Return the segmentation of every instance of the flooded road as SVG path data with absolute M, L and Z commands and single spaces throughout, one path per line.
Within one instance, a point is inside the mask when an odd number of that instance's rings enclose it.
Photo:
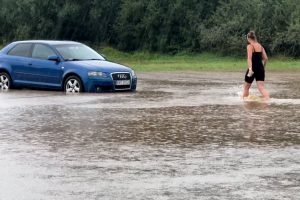
M 155 199 L 162 200 L 191 199 L 250 200 L 275 199 L 281 200 L 300 199 L 300 86 L 299 72 L 291 73 L 272 72 L 268 74 L 266 85 L 272 99 L 268 102 L 243 102 L 240 98 L 242 91 L 242 81 L 243 73 L 191 72 L 166 73 L 139 73 L 139 84 L 137 93 L 114 93 L 67 95 L 60 92 L 31 90 L 14 90 L 0 94 L 1 117 L 0 122 L 0 200 L 15 200 L 62 199 L 66 200 L 83 199 Z M 250 93 L 257 95 L 256 85 Z

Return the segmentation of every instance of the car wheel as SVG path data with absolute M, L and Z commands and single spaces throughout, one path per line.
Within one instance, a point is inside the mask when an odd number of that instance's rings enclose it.
M 10 89 L 11 87 L 12 82 L 10 77 L 7 73 L 3 72 L 1 73 L 0 74 L 0 90 L 2 91 L 6 91 Z
M 71 76 L 67 78 L 64 85 L 64 91 L 67 93 L 78 93 L 83 92 L 83 86 L 81 80 L 76 76 Z

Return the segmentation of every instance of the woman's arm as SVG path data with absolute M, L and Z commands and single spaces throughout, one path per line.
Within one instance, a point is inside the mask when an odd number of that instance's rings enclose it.
M 252 45 L 248 45 L 247 48 L 247 57 L 248 67 L 249 71 L 252 71 L 252 60 L 253 46 Z
M 264 67 L 265 69 L 268 59 L 265 49 L 262 47 L 262 59 Z

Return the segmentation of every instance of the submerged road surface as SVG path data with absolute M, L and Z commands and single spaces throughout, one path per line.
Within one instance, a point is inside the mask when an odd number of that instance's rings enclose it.
M 61 199 L 65 200 L 86 199 L 136 199 L 175 200 L 180 199 L 261 200 L 266 199 L 281 200 L 300 199 L 300 84 L 299 73 L 268 73 L 266 84 L 272 98 L 269 102 L 244 102 L 239 98 L 242 93 L 243 73 L 191 72 L 178 72 L 174 73 L 147 73 L 139 74 L 139 85 L 137 93 L 116 93 L 65 95 L 61 92 L 30 90 L 15 90 L 0 93 L 0 200 L 44 200 Z M 258 94 L 255 85 L 250 93 Z

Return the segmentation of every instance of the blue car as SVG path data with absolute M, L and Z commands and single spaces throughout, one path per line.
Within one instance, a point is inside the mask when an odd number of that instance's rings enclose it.
M 81 43 L 69 41 L 52 41 L 39 40 L 35 41 L 24 41 L 14 42 L 3 48 L 0 52 L 0 90 L 8 90 L 11 88 L 20 88 L 24 87 L 63 90 L 68 93 L 92 92 L 113 91 L 135 91 L 137 86 L 137 77 L 134 71 L 128 67 L 115 63 L 107 61 L 105 58 L 89 47 Z

